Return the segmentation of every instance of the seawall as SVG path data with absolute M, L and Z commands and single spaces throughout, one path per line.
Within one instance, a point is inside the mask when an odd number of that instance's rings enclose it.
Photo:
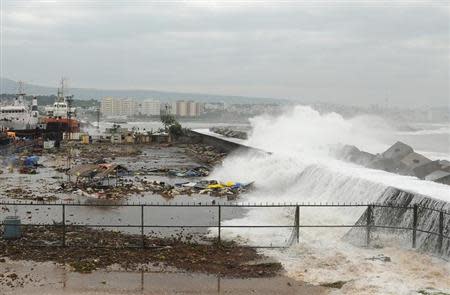
M 445 238 L 441 239 L 438 235 L 429 233 L 438 233 L 440 230 L 439 210 L 450 212 L 450 203 L 440 200 L 435 199 L 431 196 L 422 195 L 417 193 L 407 191 L 393 187 L 387 187 L 384 192 L 374 192 L 375 195 L 369 200 L 379 204 L 386 204 L 401 207 L 411 207 L 415 204 L 420 205 L 417 214 L 416 248 L 421 251 L 433 253 L 446 258 L 450 258 L 450 240 Z M 378 207 L 373 210 L 371 223 L 380 227 L 372 227 L 371 232 L 372 246 L 382 246 L 391 244 L 407 248 L 412 248 L 412 230 L 408 229 L 413 227 L 413 209 L 408 210 L 399 208 Z M 215 147 L 225 153 L 231 153 L 239 150 L 256 152 L 269 153 L 259 149 L 247 146 L 235 139 L 229 139 L 219 135 L 214 135 L 196 131 L 192 131 L 192 135 L 199 141 Z M 355 244 L 365 247 L 366 239 L 366 227 L 350 229 L 344 238 Z M 450 236 L 450 214 L 444 214 L 441 227 L 444 236 Z M 357 219 L 356 224 L 361 226 L 366 224 L 367 220 L 367 210 Z M 403 230 L 399 230 L 389 229 L 389 227 L 403 227 Z M 361 202 L 361 200 L 346 200 L 350 202 Z M 314 175 L 304 175 L 307 177 L 317 177 Z M 434 210 L 424 209 L 424 208 L 429 208 Z M 312 191 L 316 188 L 311 187 Z

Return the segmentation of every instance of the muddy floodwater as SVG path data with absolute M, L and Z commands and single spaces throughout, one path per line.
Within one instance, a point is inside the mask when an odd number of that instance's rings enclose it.
M 79 189 L 68 190 L 63 188 L 70 182 L 64 169 L 81 164 L 92 163 L 100 156 L 104 162 L 123 165 L 130 171 L 121 181 L 130 184 L 151 181 L 163 182 L 170 185 L 203 180 L 209 180 L 208 176 L 200 177 L 187 177 L 169 176 L 161 171 L 173 169 L 188 169 L 206 164 L 186 152 L 184 147 L 159 147 L 153 146 L 139 147 L 139 154 L 132 148 L 123 145 L 124 153 L 117 157 L 117 152 L 97 151 L 95 156 L 80 150 L 71 150 L 71 158 L 69 163 L 66 154 L 59 152 L 45 152 L 40 157 L 36 174 L 22 174 L 17 167 L 11 168 L 11 158 L 5 157 L 0 160 L 4 163 L 0 177 L 0 200 L 3 204 L 0 210 L 0 219 L 13 215 L 18 216 L 23 224 L 44 224 L 59 225 L 64 219 L 66 224 L 87 225 L 94 229 L 104 229 L 118 231 L 128 234 L 141 234 L 141 225 L 145 223 L 144 234 L 148 236 L 172 237 L 181 232 L 201 241 L 205 236 L 214 237 L 217 233 L 212 227 L 217 226 L 219 217 L 217 207 L 209 207 L 204 205 L 233 203 L 240 200 L 228 201 L 227 196 L 222 197 L 199 193 L 179 194 L 169 198 L 163 195 L 149 191 L 125 193 L 121 197 L 112 199 L 100 198 Z M 184 294 L 188 293 L 205 294 L 324 294 L 326 288 L 310 286 L 281 275 L 267 277 L 254 277 L 244 279 L 218 275 L 194 273 L 161 263 L 145 264 L 141 271 L 125 269 L 120 265 L 115 264 L 87 273 L 76 272 L 66 261 L 62 263 L 13 260 L 4 256 L 0 265 L 0 289 L 2 294 Z M 221 213 L 221 221 L 243 216 L 244 208 L 223 207 Z M 46 239 L 37 243 L 58 246 L 62 244 L 58 233 L 58 240 Z M 164 206 L 171 204 L 191 204 L 195 207 L 174 207 Z M 10 203 L 27 203 L 27 205 L 15 205 Z M 180 225 L 184 228 L 169 227 Z M 131 155 L 126 155 L 128 148 Z M 209 170 L 215 169 L 210 165 Z
M 88 274 L 75 273 L 70 271 L 64 266 L 51 263 L 40 263 L 20 261 L 8 261 L 0 265 L 0 272 L 7 274 L 16 274 L 17 278 L 11 282 L 11 286 L 20 285 L 20 288 L 3 288 L 2 294 L 82 294 L 86 295 L 113 294 L 226 294 L 307 294 L 315 295 L 326 294 L 326 288 L 312 286 L 290 279 L 284 276 L 278 276 L 271 278 L 256 278 L 246 279 L 226 278 L 219 276 L 181 272 L 177 269 L 154 267 L 154 271 L 140 272 L 124 272 L 112 267 L 106 270 L 101 270 Z
M 35 224 L 56 224 L 62 222 L 63 214 L 62 206 L 42 206 L 41 203 L 72 203 L 65 208 L 65 218 L 67 224 L 90 225 L 101 229 L 103 224 L 107 228 L 133 234 L 141 233 L 141 218 L 143 213 L 145 228 L 145 234 L 161 234 L 165 236 L 175 234 L 181 231 L 186 232 L 203 234 L 208 232 L 208 226 L 216 226 L 218 222 L 218 215 L 217 208 L 211 207 L 171 207 L 145 206 L 142 213 L 140 206 L 119 206 L 127 204 L 151 204 L 155 205 L 182 204 L 190 204 L 194 205 L 219 203 L 228 203 L 227 199 L 222 197 L 216 197 L 205 194 L 177 195 L 169 199 L 154 193 L 145 191 L 126 195 L 118 199 L 111 200 L 87 196 L 80 191 L 66 192 L 61 190 L 61 186 L 68 182 L 68 176 L 63 172 L 58 172 L 58 168 L 68 167 L 67 156 L 48 152 L 41 156 L 38 163 L 43 166 L 38 168 L 36 174 L 20 174 L 17 168 L 12 170 L 8 168 L 8 157 L 1 159 L 4 164 L 0 178 L 0 202 L 33 202 L 33 205 L 22 206 L 8 205 L 2 205 L 0 212 L 1 221 L 7 216 L 16 215 L 20 217 L 22 223 Z M 130 183 L 143 180 L 163 182 L 172 185 L 185 182 L 196 182 L 209 177 L 194 177 L 190 178 L 168 176 L 163 173 L 153 173 L 148 171 L 160 169 L 186 169 L 204 165 L 186 153 L 183 147 L 165 147 L 145 146 L 140 148 L 140 154 L 128 156 L 112 157 L 107 153 L 102 156 L 106 162 L 120 164 L 126 167 L 130 172 L 122 181 Z M 221 216 L 222 220 L 234 218 L 243 214 L 242 209 L 238 208 L 224 208 Z M 78 156 L 69 162 L 72 167 L 78 164 L 94 161 L 86 154 L 71 151 Z M 194 228 L 184 227 L 183 229 L 158 227 L 159 226 L 194 226 Z M 44 202 L 36 201 L 36 198 L 44 198 Z M 98 204 L 103 206 L 84 206 Z M 130 147 L 124 146 L 125 150 Z M 114 229 L 113 225 L 119 226 Z

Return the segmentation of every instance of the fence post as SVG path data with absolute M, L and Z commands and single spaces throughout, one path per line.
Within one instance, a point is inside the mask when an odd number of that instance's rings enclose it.
M 218 242 L 221 243 L 221 205 L 218 205 Z
M 417 227 L 418 211 L 418 205 L 416 204 L 414 204 L 413 209 L 413 223 L 412 240 L 412 248 L 416 248 L 416 231 Z
M 142 248 L 145 248 L 145 244 L 144 227 L 144 205 L 141 204 L 141 238 Z
M 62 237 L 62 244 L 64 248 L 66 245 L 66 226 L 65 209 L 65 204 L 62 204 L 62 232 L 63 230 Z
M 441 255 L 443 252 L 443 240 L 444 222 L 444 213 L 445 212 L 441 211 L 439 213 L 439 230 L 438 245 L 439 249 L 438 250 Z
M 297 245 L 299 242 L 299 237 L 300 231 L 299 233 L 300 227 L 300 209 L 299 205 L 296 206 L 295 217 L 295 227 L 296 235 Z
M 370 244 L 370 238 L 371 240 L 370 233 L 371 226 L 372 214 L 372 205 L 368 205 L 367 212 L 366 230 L 366 246 L 369 246 Z

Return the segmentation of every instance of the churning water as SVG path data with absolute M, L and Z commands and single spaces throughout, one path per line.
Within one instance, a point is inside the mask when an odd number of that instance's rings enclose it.
M 321 114 L 310 107 L 298 106 L 279 117 L 263 116 L 251 119 L 252 132 L 245 144 L 271 152 L 271 155 L 262 155 L 237 153 L 227 158 L 221 167 L 215 170 L 212 177 L 223 180 L 255 181 L 257 189 L 244 197 L 243 202 L 364 202 L 381 202 L 390 197 L 394 188 L 411 193 L 418 201 L 427 198 L 449 210 L 450 188 L 445 185 L 361 167 L 340 161 L 331 156 L 334 149 L 341 144 L 352 144 L 363 150 L 375 153 L 382 152 L 399 133 L 380 118 L 372 116 L 363 116 L 347 119 L 335 113 Z M 301 243 L 285 251 L 266 251 L 281 260 L 290 275 L 308 282 L 317 283 L 341 280 L 348 281 L 338 292 L 352 294 L 414 294 L 422 289 L 450 291 L 450 264 L 444 260 L 409 250 L 401 250 L 395 243 L 391 246 L 378 249 L 366 249 L 350 245 L 341 239 L 348 230 L 334 229 L 305 229 L 301 231 Z M 301 224 L 355 224 L 365 209 L 326 209 L 313 208 L 301 210 Z M 293 210 L 256 208 L 248 211 L 245 217 L 227 221 L 226 225 L 293 225 Z M 229 229 L 224 233 L 254 245 L 282 245 L 290 236 L 290 229 Z M 392 262 L 382 262 L 370 258 L 380 254 L 391 256 Z M 445 154 L 446 147 L 438 147 L 437 151 Z

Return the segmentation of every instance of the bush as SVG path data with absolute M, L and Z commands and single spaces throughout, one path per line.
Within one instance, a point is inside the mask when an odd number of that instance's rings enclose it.
M 169 129 L 169 134 L 176 137 L 183 135 L 183 130 L 181 124 L 177 122 L 176 122 L 170 126 Z

